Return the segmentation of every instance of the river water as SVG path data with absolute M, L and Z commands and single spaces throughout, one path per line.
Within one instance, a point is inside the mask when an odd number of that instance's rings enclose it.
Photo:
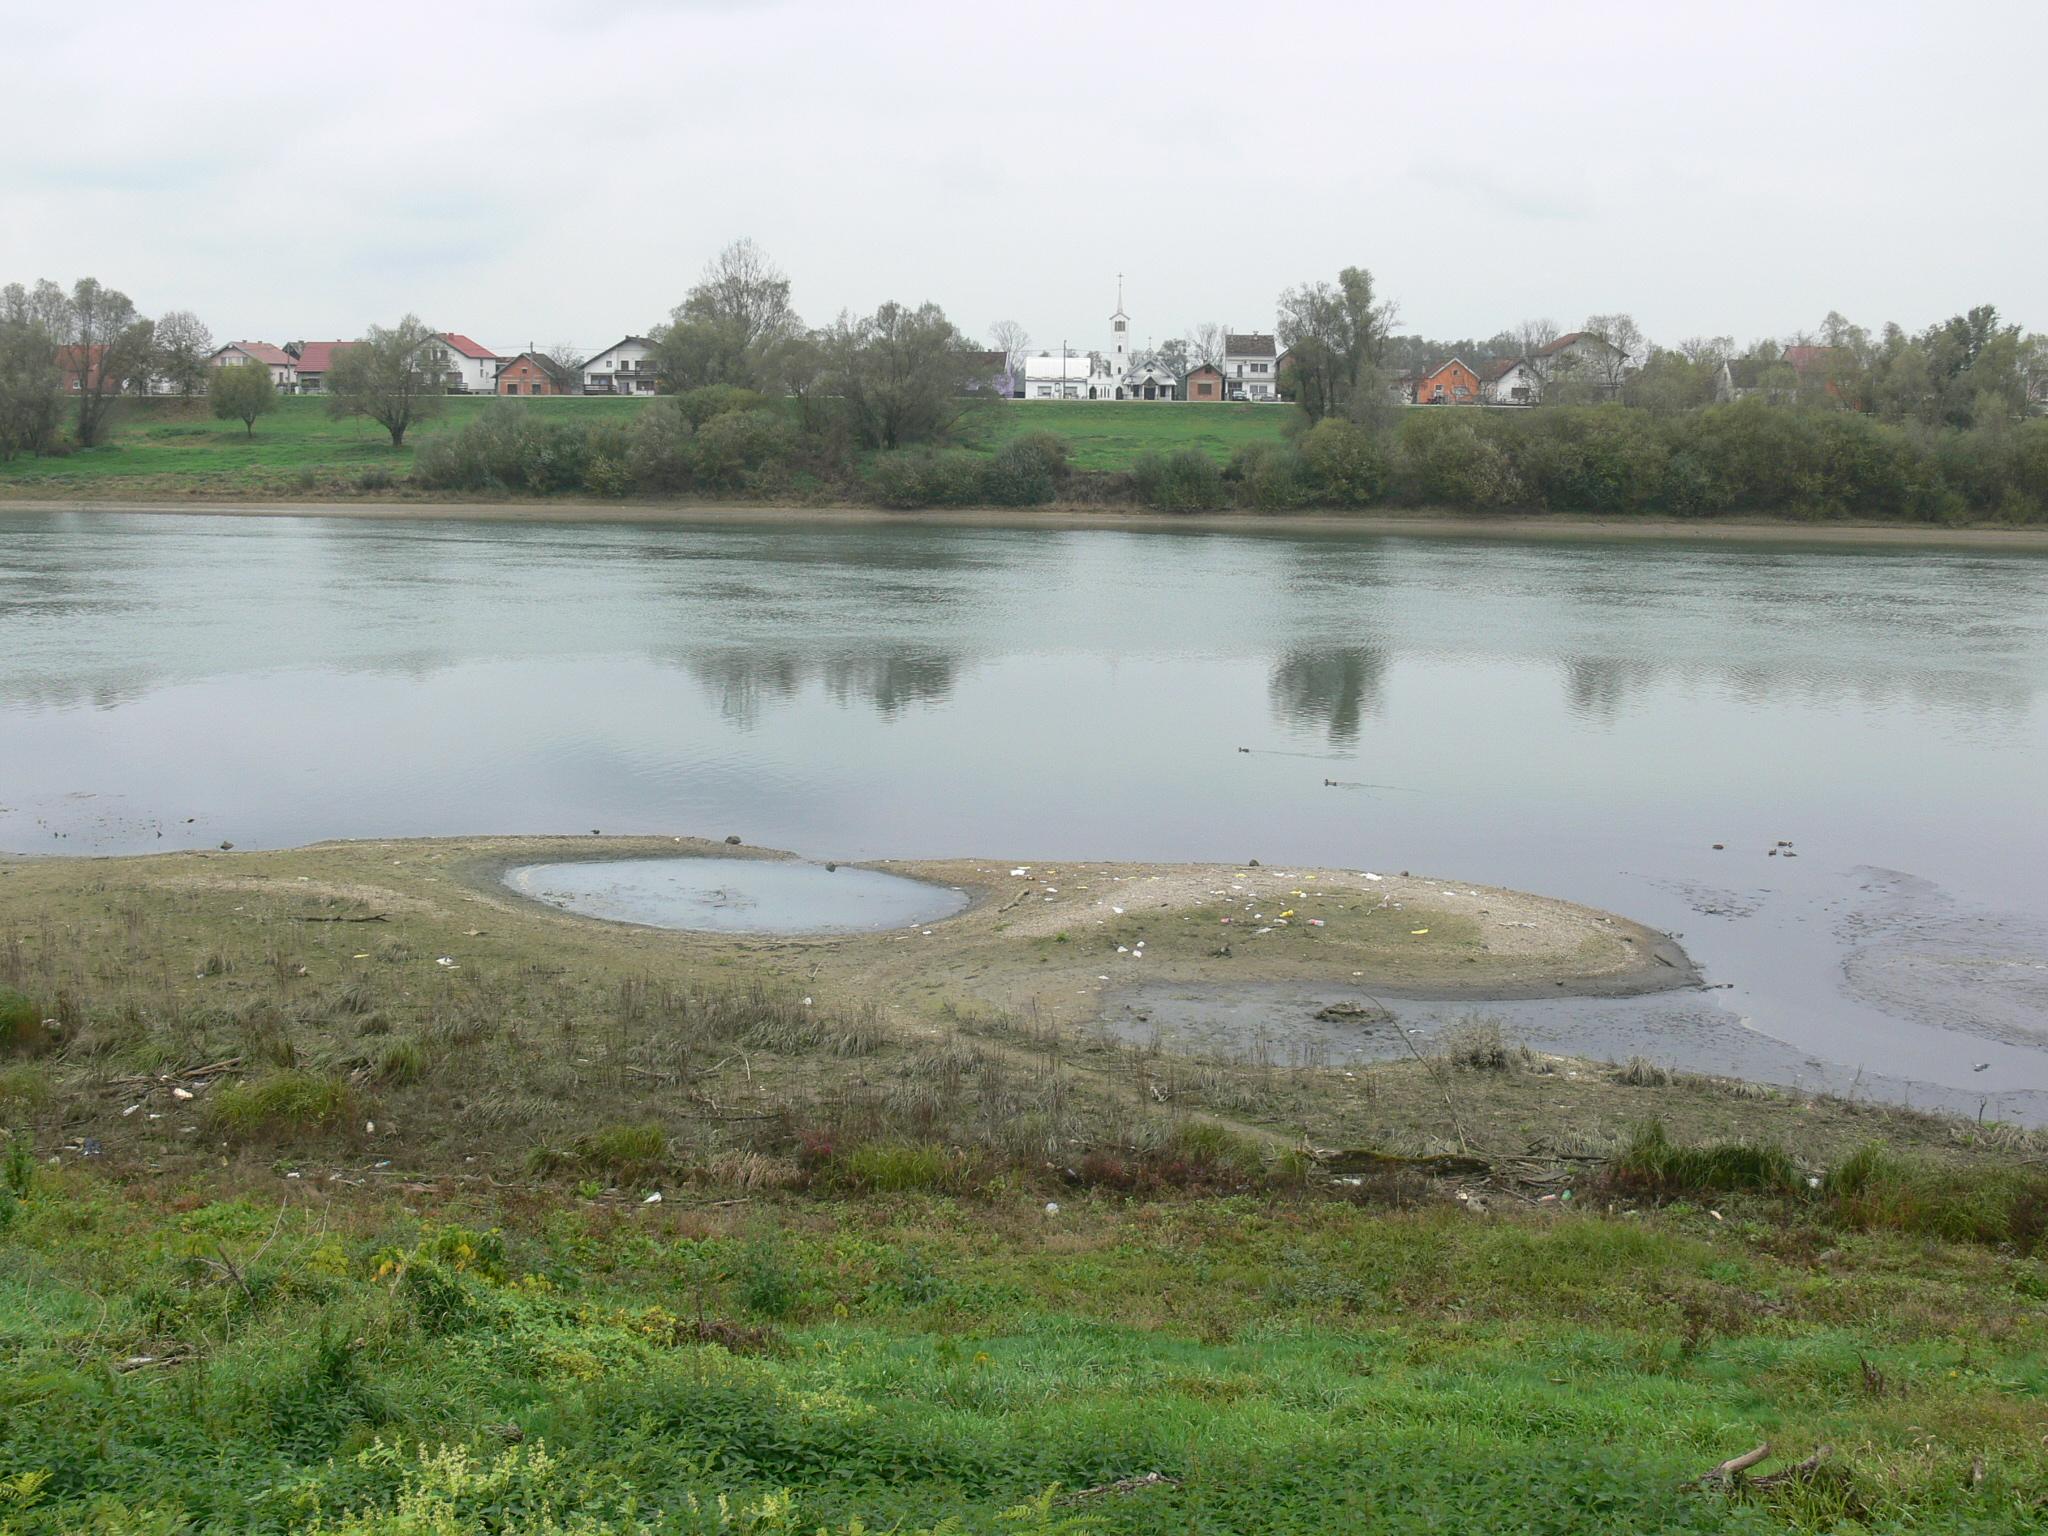
M 1678 934 L 1717 989 L 1638 1009 L 1556 1003 L 1509 1019 L 1541 1042 L 2048 1121 L 2048 556 L 1971 550 L 960 527 L 547 525 L 0 512 L 0 850 L 96 855 L 363 836 L 646 831 L 726 835 L 826 858 L 945 856 L 1243 861 L 1432 872 L 1587 901 Z

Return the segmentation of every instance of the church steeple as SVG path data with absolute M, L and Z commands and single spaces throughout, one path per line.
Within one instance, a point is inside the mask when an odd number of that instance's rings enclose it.
M 1123 274 L 1118 273 L 1117 307 L 1111 319 L 1112 327 L 1112 345 L 1110 361 L 1116 383 L 1120 386 L 1130 367 L 1129 338 L 1129 320 L 1123 306 Z

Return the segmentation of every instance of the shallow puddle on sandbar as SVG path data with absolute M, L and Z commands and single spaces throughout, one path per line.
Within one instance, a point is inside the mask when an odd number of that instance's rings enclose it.
M 931 922 L 955 914 L 968 904 L 964 892 L 878 871 L 772 859 L 658 858 L 550 863 L 520 867 L 507 873 L 506 883 L 527 897 L 580 915 L 647 926 L 685 930 L 742 933 L 807 934 L 879 931 Z

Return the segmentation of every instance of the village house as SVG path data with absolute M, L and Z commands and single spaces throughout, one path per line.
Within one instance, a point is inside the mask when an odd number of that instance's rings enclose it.
M 1190 368 L 1182 382 L 1182 399 L 1193 402 L 1220 402 L 1225 398 L 1224 389 L 1225 379 L 1222 369 L 1214 363 L 1202 363 Z
M 1065 399 L 1070 400 L 1098 398 L 1098 392 L 1107 386 L 1108 376 L 1093 354 L 1065 352 L 1057 354 L 1042 351 L 1037 356 L 1026 358 L 1024 372 L 1025 396 L 1027 400 Z
M 1752 357 L 1724 360 L 1718 372 L 1716 387 L 1716 399 L 1718 403 L 1730 403 L 1754 395 L 1762 388 L 1764 368 L 1762 360 Z
M 287 344 L 284 350 L 295 358 L 296 393 L 304 395 L 318 395 L 326 393 L 326 380 L 335 357 L 356 343 L 340 340 L 326 341 L 300 341 Z
M 1415 401 L 1419 404 L 1443 404 L 1466 405 L 1479 403 L 1480 382 L 1475 372 L 1459 359 L 1453 357 L 1423 376 L 1416 386 Z
M 1531 354 L 1528 360 L 1546 385 L 1567 385 L 1583 393 L 1610 398 L 1619 394 L 1629 359 L 1621 349 L 1593 332 L 1569 332 Z
M 1178 381 L 1170 369 L 1150 364 L 1133 369 L 1126 375 L 1121 397 L 1136 400 L 1172 401 L 1178 396 Z
M 1274 336 L 1266 333 L 1225 333 L 1223 367 L 1229 399 L 1253 401 L 1272 401 L 1277 399 L 1277 350 Z
M 87 386 L 96 384 L 100 362 L 106 349 L 98 344 L 85 349 L 72 344 L 57 349 L 57 361 L 61 378 L 61 387 L 65 393 L 80 393 Z
M 422 345 L 420 353 L 422 367 L 441 374 L 450 393 L 496 393 L 498 368 L 502 360 L 497 354 L 466 336 L 458 333 L 437 333 Z
M 1539 402 L 1541 391 L 1541 380 L 1525 358 L 1495 358 L 1477 369 L 1482 403 L 1499 406 L 1532 406 Z
M 652 395 L 658 392 L 658 373 L 652 359 L 654 344 L 649 338 L 628 335 L 588 360 L 583 365 L 583 393 L 593 395 Z
M 573 394 L 575 375 L 544 354 L 529 350 L 503 362 L 496 371 L 495 392 L 502 396 L 552 396 Z
M 274 387 L 281 393 L 293 393 L 297 387 L 297 358 L 284 348 L 260 341 L 238 341 L 226 344 L 210 355 L 209 362 L 213 367 L 261 364 L 269 368 Z

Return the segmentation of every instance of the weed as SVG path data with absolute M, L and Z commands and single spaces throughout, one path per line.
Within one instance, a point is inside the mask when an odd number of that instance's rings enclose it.
M 0 1104 L 12 1104 L 32 1109 L 40 1107 L 49 1100 L 50 1086 L 46 1075 L 38 1068 L 23 1063 L 0 1069 Z
M 1518 1052 L 1506 1043 L 1499 1019 L 1483 1016 L 1467 1016 L 1444 1036 L 1443 1053 L 1452 1066 L 1473 1071 L 1506 1072 L 1526 1055 L 1526 1051 Z
M 337 1077 L 308 1071 L 285 1070 L 218 1089 L 207 1106 L 205 1118 L 212 1130 L 229 1137 L 286 1139 L 296 1135 L 335 1128 L 351 1117 L 352 1097 L 347 1083 Z
M 395 1086 L 409 1085 L 417 1082 L 425 1075 L 427 1068 L 427 1052 L 419 1041 L 409 1038 L 393 1040 L 386 1044 L 376 1059 L 375 1076 L 379 1082 Z
M 1639 1129 L 1629 1144 L 1609 1163 L 1608 1178 L 1619 1189 L 1658 1200 L 1739 1191 L 1786 1194 L 1799 1187 L 1798 1175 L 1788 1154 L 1776 1146 L 1744 1142 L 1722 1142 L 1693 1147 L 1681 1147 L 1671 1142 L 1662 1124 L 1653 1121 Z
M 1873 1144 L 1857 1150 L 1830 1172 L 1822 1188 L 1841 1224 L 1858 1229 L 1887 1229 L 1956 1242 L 2011 1244 L 2029 1253 L 2040 1247 L 2048 1231 L 2048 1177 L 2022 1168 L 1950 1168 L 1909 1160 Z
M 932 1143 L 898 1142 L 871 1142 L 855 1147 L 838 1161 L 842 1179 L 855 1190 L 886 1193 L 928 1192 L 959 1193 L 973 1181 L 965 1159 L 948 1147 Z
M 652 1121 L 607 1125 L 591 1132 L 577 1143 L 578 1160 L 586 1167 L 604 1172 L 618 1179 L 631 1180 L 652 1174 L 666 1164 L 668 1153 L 668 1137 L 661 1125 Z
M 27 995 L 11 987 L 0 987 L 0 1050 L 31 1054 L 38 1053 L 53 1043 L 45 1022 L 44 1011 Z

